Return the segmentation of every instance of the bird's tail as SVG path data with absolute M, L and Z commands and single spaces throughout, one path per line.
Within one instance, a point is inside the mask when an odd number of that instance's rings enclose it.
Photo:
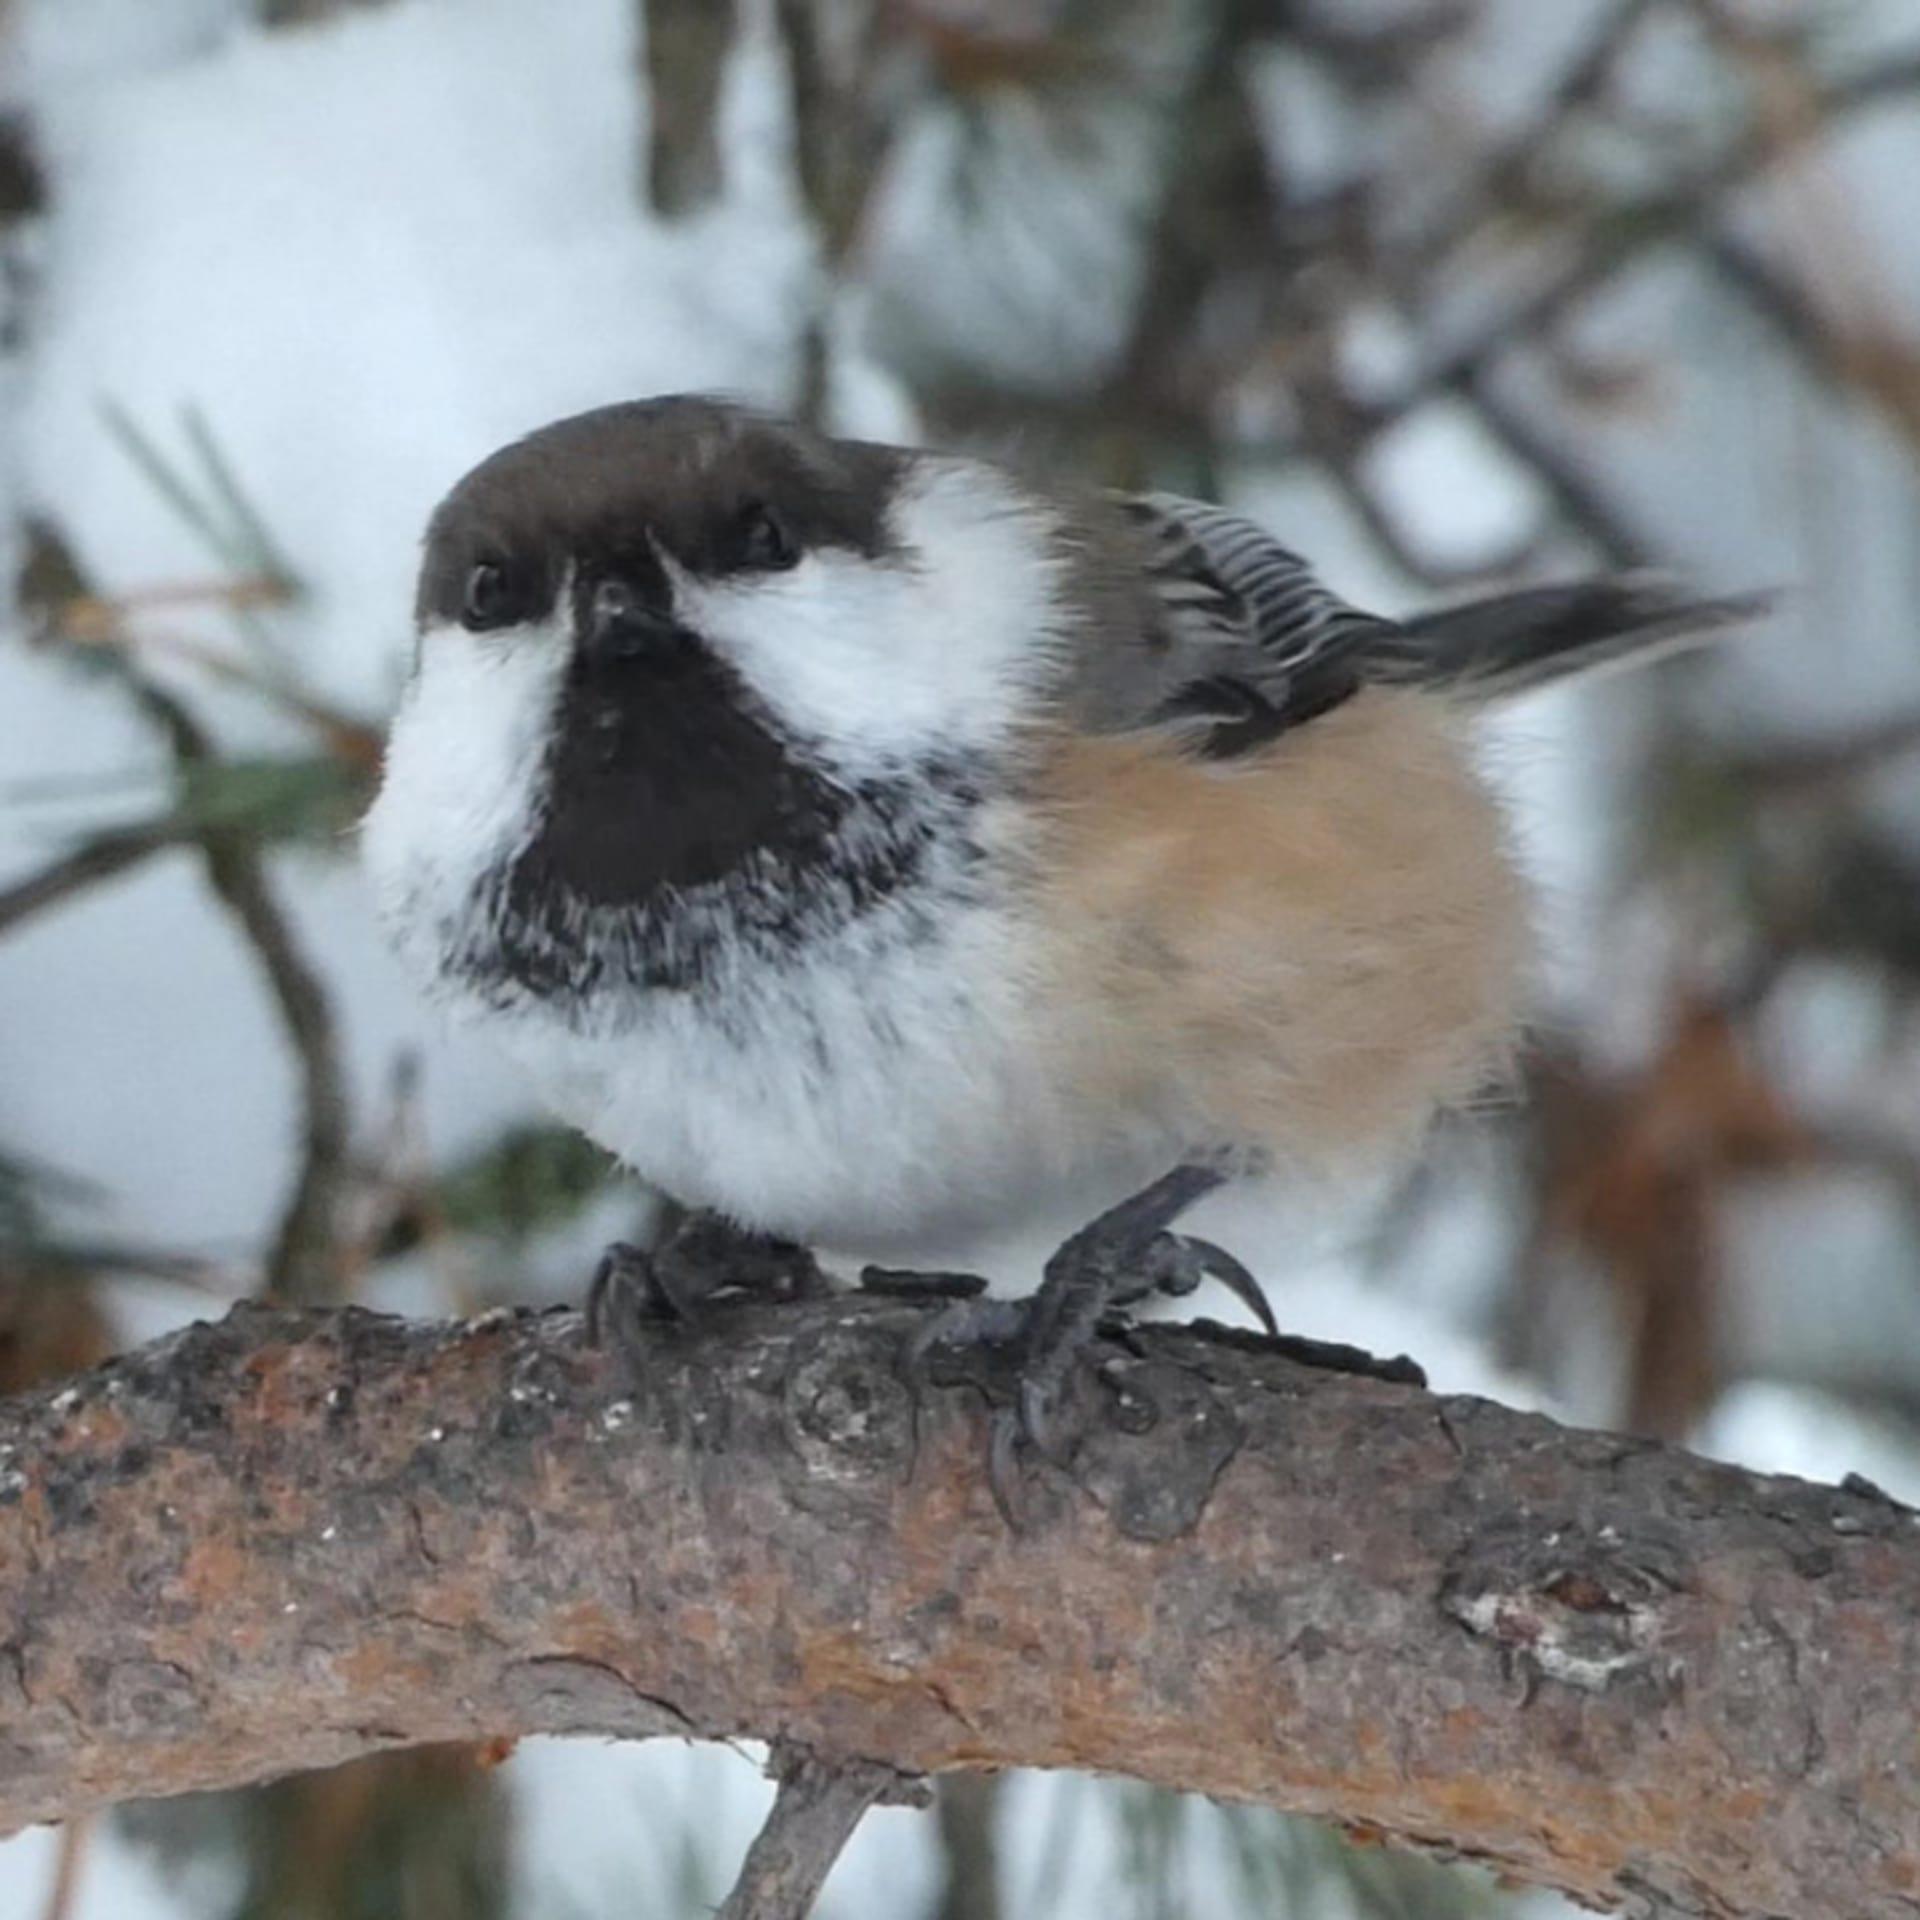
M 1731 627 L 1751 622 L 1766 612 L 1774 596 L 1755 594 L 1713 599 L 1690 597 L 1667 575 L 1637 573 L 1495 595 L 1413 618 L 1365 641 L 1363 672 L 1375 681 L 1451 688 L 1481 704 L 1513 697 L 1566 676 L 1623 665 L 1649 662 L 1710 641 Z

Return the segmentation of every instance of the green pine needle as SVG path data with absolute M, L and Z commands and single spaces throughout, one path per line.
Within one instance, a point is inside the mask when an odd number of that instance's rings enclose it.
M 564 1127 L 530 1124 L 512 1128 L 471 1158 L 448 1170 L 440 1179 L 439 1199 L 447 1224 L 456 1231 L 517 1244 L 546 1229 L 568 1222 L 608 1188 L 617 1171 L 611 1158 L 582 1135 Z

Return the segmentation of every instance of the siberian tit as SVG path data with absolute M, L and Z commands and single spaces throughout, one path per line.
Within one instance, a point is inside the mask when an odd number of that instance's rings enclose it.
M 907 1247 L 1015 1218 L 1063 1193 L 1132 1194 L 1062 1248 L 1012 1329 L 1029 1429 L 1101 1312 L 1155 1284 L 1180 1293 L 1210 1270 L 1259 1297 L 1230 1255 L 1169 1231 L 1187 1204 L 1241 1168 L 1316 1180 L 1394 1151 L 1496 1072 L 1516 1030 L 1527 966 L 1526 906 L 1498 807 L 1476 772 L 1464 735 L 1475 707 L 1568 673 L 1698 639 L 1754 610 L 1752 602 L 1696 602 L 1641 576 L 1508 593 L 1400 623 L 1353 609 L 1261 527 L 1193 500 L 1045 487 L 987 460 L 841 440 L 713 398 L 673 397 L 600 409 L 544 428 L 492 455 L 459 482 L 431 519 L 417 595 L 418 665 L 395 722 L 364 848 L 398 951 L 432 996 L 493 1034 L 555 1110 L 696 1216 L 639 1274 L 656 1305 L 754 1264 L 805 1270 L 796 1243 Z

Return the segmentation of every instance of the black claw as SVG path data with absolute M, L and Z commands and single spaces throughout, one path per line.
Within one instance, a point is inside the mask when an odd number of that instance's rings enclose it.
M 1186 1246 L 1198 1255 L 1207 1274 L 1224 1286 L 1258 1319 L 1268 1335 L 1277 1340 L 1280 1336 L 1280 1329 L 1264 1290 L 1250 1270 L 1234 1256 L 1213 1242 L 1194 1236 L 1186 1236 Z
M 597 1349 L 605 1346 L 608 1329 L 609 1294 L 613 1286 L 614 1267 L 618 1258 L 637 1251 L 623 1243 L 618 1243 L 605 1251 L 595 1266 L 584 1301 L 585 1334 L 589 1345 Z
M 1014 1494 L 1018 1479 L 1017 1465 L 1018 1419 L 1012 1409 L 1002 1407 L 993 1413 L 990 1422 L 988 1473 L 990 1491 L 1003 1521 L 1012 1532 L 1024 1532 L 1024 1525 L 1017 1511 Z
M 901 1367 L 908 1379 L 918 1384 L 932 1379 L 931 1356 L 940 1347 L 973 1350 L 1005 1348 L 1017 1340 L 1024 1324 L 1024 1304 L 980 1298 L 977 1291 L 955 1299 L 916 1330 L 902 1348 Z M 967 1369 L 967 1378 L 979 1370 Z
M 650 1258 L 641 1250 L 626 1243 L 615 1243 L 600 1257 L 585 1300 L 585 1337 L 593 1347 L 613 1350 L 633 1362 L 639 1362 L 648 1346 L 647 1321 L 670 1322 L 676 1315 L 671 1298 L 663 1292 Z
M 1018 1431 L 1030 1446 L 1044 1457 L 1054 1457 L 1054 1436 L 1051 1418 L 1053 1395 L 1051 1382 L 1030 1370 L 1022 1374 L 1017 1387 Z
M 620 1351 L 636 1368 L 644 1364 L 649 1346 L 663 1327 L 698 1328 L 712 1299 L 734 1295 L 790 1300 L 810 1298 L 828 1290 L 826 1279 L 810 1252 L 794 1243 L 746 1231 L 712 1214 L 696 1213 L 681 1217 L 650 1251 L 624 1242 L 610 1245 L 596 1266 L 585 1299 L 585 1331 L 590 1345 Z
M 929 1358 L 933 1350 L 956 1331 L 955 1309 L 948 1309 L 925 1323 L 910 1336 L 901 1351 L 900 1369 L 911 1382 L 920 1383 L 929 1377 Z
M 1030 1303 L 983 1298 L 985 1283 L 964 1275 L 905 1275 L 906 1282 L 931 1279 L 933 1286 L 901 1288 L 909 1297 L 922 1294 L 949 1302 L 930 1317 L 903 1343 L 897 1368 L 916 1397 L 928 1386 L 974 1385 L 989 1401 L 988 1482 L 997 1509 L 1011 1531 L 1025 1531 L 1017 1500 L 1020 1446 L 1036 1440 L 1027 1423 L 1031 1413 L 1017 1384 L 1013 1405 L 1006 1400 L 1014 1355 L 1023 1344 Z M 935 1355 L 944 1349 L 949 1364 L 936 1366 Z M 882 1269 L 882 1291 L 896 1276 Z
M 687 1283 L 686 1277 L 655 1261 L 649 1264 L 647 1299 L 655 1317 L 690 1328 L 697 1325 L 701 1317 L 701 1295 Z
M 1121 1310 L 1102 1316 L 1096 1325 L 1096 1332 L 1101 1339 L 1120 1346 L 1135 1360 L 1145 1359 L 1148 1351 L 1141 1338 L 1139 1323 Z

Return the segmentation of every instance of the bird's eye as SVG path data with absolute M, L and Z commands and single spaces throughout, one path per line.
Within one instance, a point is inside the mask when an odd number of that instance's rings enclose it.
M 736 522 L 731 542 L 733 563 L 742 568 L 764 571 L 777 571 L 791 569 L 800 559 L 798 550 L 779 518 L 762 502 L 752 501 L 743 508 Z
M 462 599 L 462 624 L 472 631 L 482 631 L 512 624 L 525 616 L 524 582 L 518 581 L 507 567 L 496 561 L 483 560 L 475 563 L 466 576 Z

